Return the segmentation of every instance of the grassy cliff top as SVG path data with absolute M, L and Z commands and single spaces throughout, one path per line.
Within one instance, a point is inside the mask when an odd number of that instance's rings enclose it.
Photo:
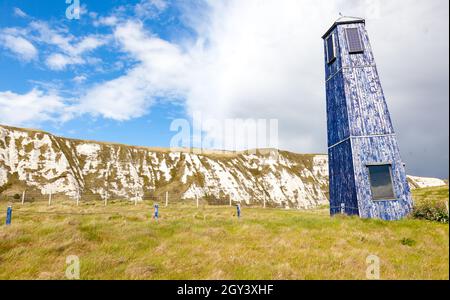
M 241 151 L 234 151 L 220 150 L 208 149 L 186 148 L 172 148 L 174 149 L 159 147 L 150 147 L 144 146 L 130 145 L 114 142 L 110 142 L 90 140 L 86 140 L 71 138 L 61 137 L 45 131 L 37 129 L 23 128 L 5 125 L 0 124 L 0 128 L 4 128 L 10 130 L 25 132 L 30 134 L 37 133 L 46 134 L 58 138 L 75 142 L 76 143 L 90 143 L 108 146 L 121 146 L 130 148 L 139 149 L 155 152 L 164 153 L 176 152 L 200 154 L 205 156 L 222 157 L 235 157 L 243 154 L 252 153 L 266 153 L 270 151 L 279 151 L 283 153 L 290 153 L 296 155 L 327 155 L 322 153 L 312 154 L 301 154 L 283 150 L 273 149 L 268 148 L 264 149 L 252 149 Z

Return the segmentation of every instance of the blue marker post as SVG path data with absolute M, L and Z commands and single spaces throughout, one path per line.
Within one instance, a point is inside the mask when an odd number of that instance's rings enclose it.
M 240 204 L 238 204 L 236 205 L 237 211 L 237 216 L 239 220 L 241 216 L 241 209 Z
M 6 221 L 6 225 L 10 225 L 11 224 L 12 216 L 12 206 L 9 206 L 7 209 Z
M 159 213 L 159 206 L 160 205 L 156 204 L 154 206 L 154 218 L 157 222 L 158 221 Z

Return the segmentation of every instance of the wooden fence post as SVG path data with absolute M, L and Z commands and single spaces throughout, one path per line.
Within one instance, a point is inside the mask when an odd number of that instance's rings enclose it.
M 165 207 L 168 207 L 168 191 L 166 191 L 165 200 Z
M 22 203 L 20 204 L 24 205 L 25 197 L 25 191 L 23 191 L 22 196 Z
M 198 195 L 196 195 L 196 203 L 197 209 L 199 206 L 199 202 Z
M 48 205 L 51 206 L 52 198 L 52 192 L 50 192 L 49 196 L 49 200 Z

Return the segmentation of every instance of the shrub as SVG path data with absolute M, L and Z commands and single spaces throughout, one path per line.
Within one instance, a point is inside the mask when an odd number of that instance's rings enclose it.
M 449 223 L 449 215 L 446 203 L 440 202 L 439 203 L 435 202 L 428 201 L 423 203 L 422 203 L 415 207 L 413 211 L 412 216 L 417 219 L 423 219 L 432 221 L 436 221 L 442 223 Z
M 403 245 L 412 247 L 413 246 L 416 244 L 416 241 L 412 239 L 408 238 L 404 238 L 401 240 L 401 244 Z
M 18 194 L 14 194 L 13 199 L 17 200 L 21 199 L 21 196 Z

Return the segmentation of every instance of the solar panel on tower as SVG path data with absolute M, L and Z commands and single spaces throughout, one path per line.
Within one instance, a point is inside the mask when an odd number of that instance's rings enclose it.
M 363 46 L 358 28 L 348 28 L 344 31 L 346 31 L 346 35 L 350 54 L 361 53 L 364 51 Z

